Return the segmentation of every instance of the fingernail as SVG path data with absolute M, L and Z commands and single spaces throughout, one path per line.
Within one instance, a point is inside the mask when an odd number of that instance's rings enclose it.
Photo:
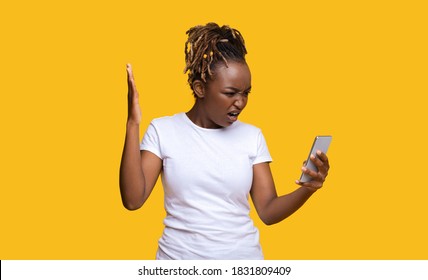
M 301 170 L 305 172 L 307 169 L 306 167 L 302 167 Z
M 311 159 L 315 159 L 315 157 L 312 153 L 310 157 Z
M 316 153 L 319 155 L 321 155 L 322 152 L 319 150 L 318 149 Z

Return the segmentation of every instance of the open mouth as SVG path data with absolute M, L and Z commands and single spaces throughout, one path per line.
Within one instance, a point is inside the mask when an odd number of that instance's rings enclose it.
M 237 121 L 238 117 L 238 114 L 239 116 L 240 112 L 230 112 L 226 115 L 228 115 L 230 121 L 233 122 Z

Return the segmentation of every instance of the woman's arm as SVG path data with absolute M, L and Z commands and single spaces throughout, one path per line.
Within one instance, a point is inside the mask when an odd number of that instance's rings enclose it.
M 152 153 L 145 151 L 140 151 L 139 127 L 141 120 L 141 112 L 139 104 L 139 95 L 135 84 L 131 65 L 127 64 L 128 95 L 128 116 L 126 130 L 125 142 L 121 162 L 119 179 L 120 189 L 123 205 L 130 210 L 136 210 L 142 206 L 150 194 L 154 186 L 161 171 L 162 165 L 162 160 Z
M 277 223 L 288 217 L 301 207 L 309 198 L 317 190 L 322 187 L 324 181 L 328 173 L 329 167 L 328 157 L 323 153 L 317 152 L 318 157 L 311 157 L 311 159 L 315 164 L 319 171 L 315 172 L 308 169 L 302 168 L 303 172 L 311 176 L 313 180 L 309 182 L 304 183 L 297 181 L 295 182 L 301 187 L 290 193 L 279 197 L 278 198 L 276 191 L 275 186 L 270 168 L 269 163 L 261 163 L 253 166 L 253 182 L 250 194 L 258 214 L 261 219 L 264 223 L 269 225 Z

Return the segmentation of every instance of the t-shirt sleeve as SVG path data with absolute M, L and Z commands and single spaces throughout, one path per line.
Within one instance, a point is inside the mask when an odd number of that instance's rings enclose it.
M 257 152 L 256 156 L 253 161 L 253 165 L 264 162 L 272 162 L 272 159 L 270 154 L 264 137 L 261 131 L 259 131 L 257 141 Z
M 163 159 L 161 151 L 160 142 L 159 136 L 155 126 L 152 121 L 147 129 L 140 145 L 140 150 L 145 150 L 149 151 L 153 153 L 160 158 Z

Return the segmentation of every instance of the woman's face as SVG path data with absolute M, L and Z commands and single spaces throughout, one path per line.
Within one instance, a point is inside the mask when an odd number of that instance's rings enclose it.
M 244 62 L 228 62 L 228 68 L 223 62 L 216 66 L 213 77 L 205 83 L 201 85 L 200 91 L 201 95 L 198 95 L 198 101 L 203 108 L 203 127 L 210 128 L 217 128 L 229 126 L 238 119 L 238 116 L 246 106 L 248 98 L 248 95 L 251 89 L 251 74 L 248 65 Z

